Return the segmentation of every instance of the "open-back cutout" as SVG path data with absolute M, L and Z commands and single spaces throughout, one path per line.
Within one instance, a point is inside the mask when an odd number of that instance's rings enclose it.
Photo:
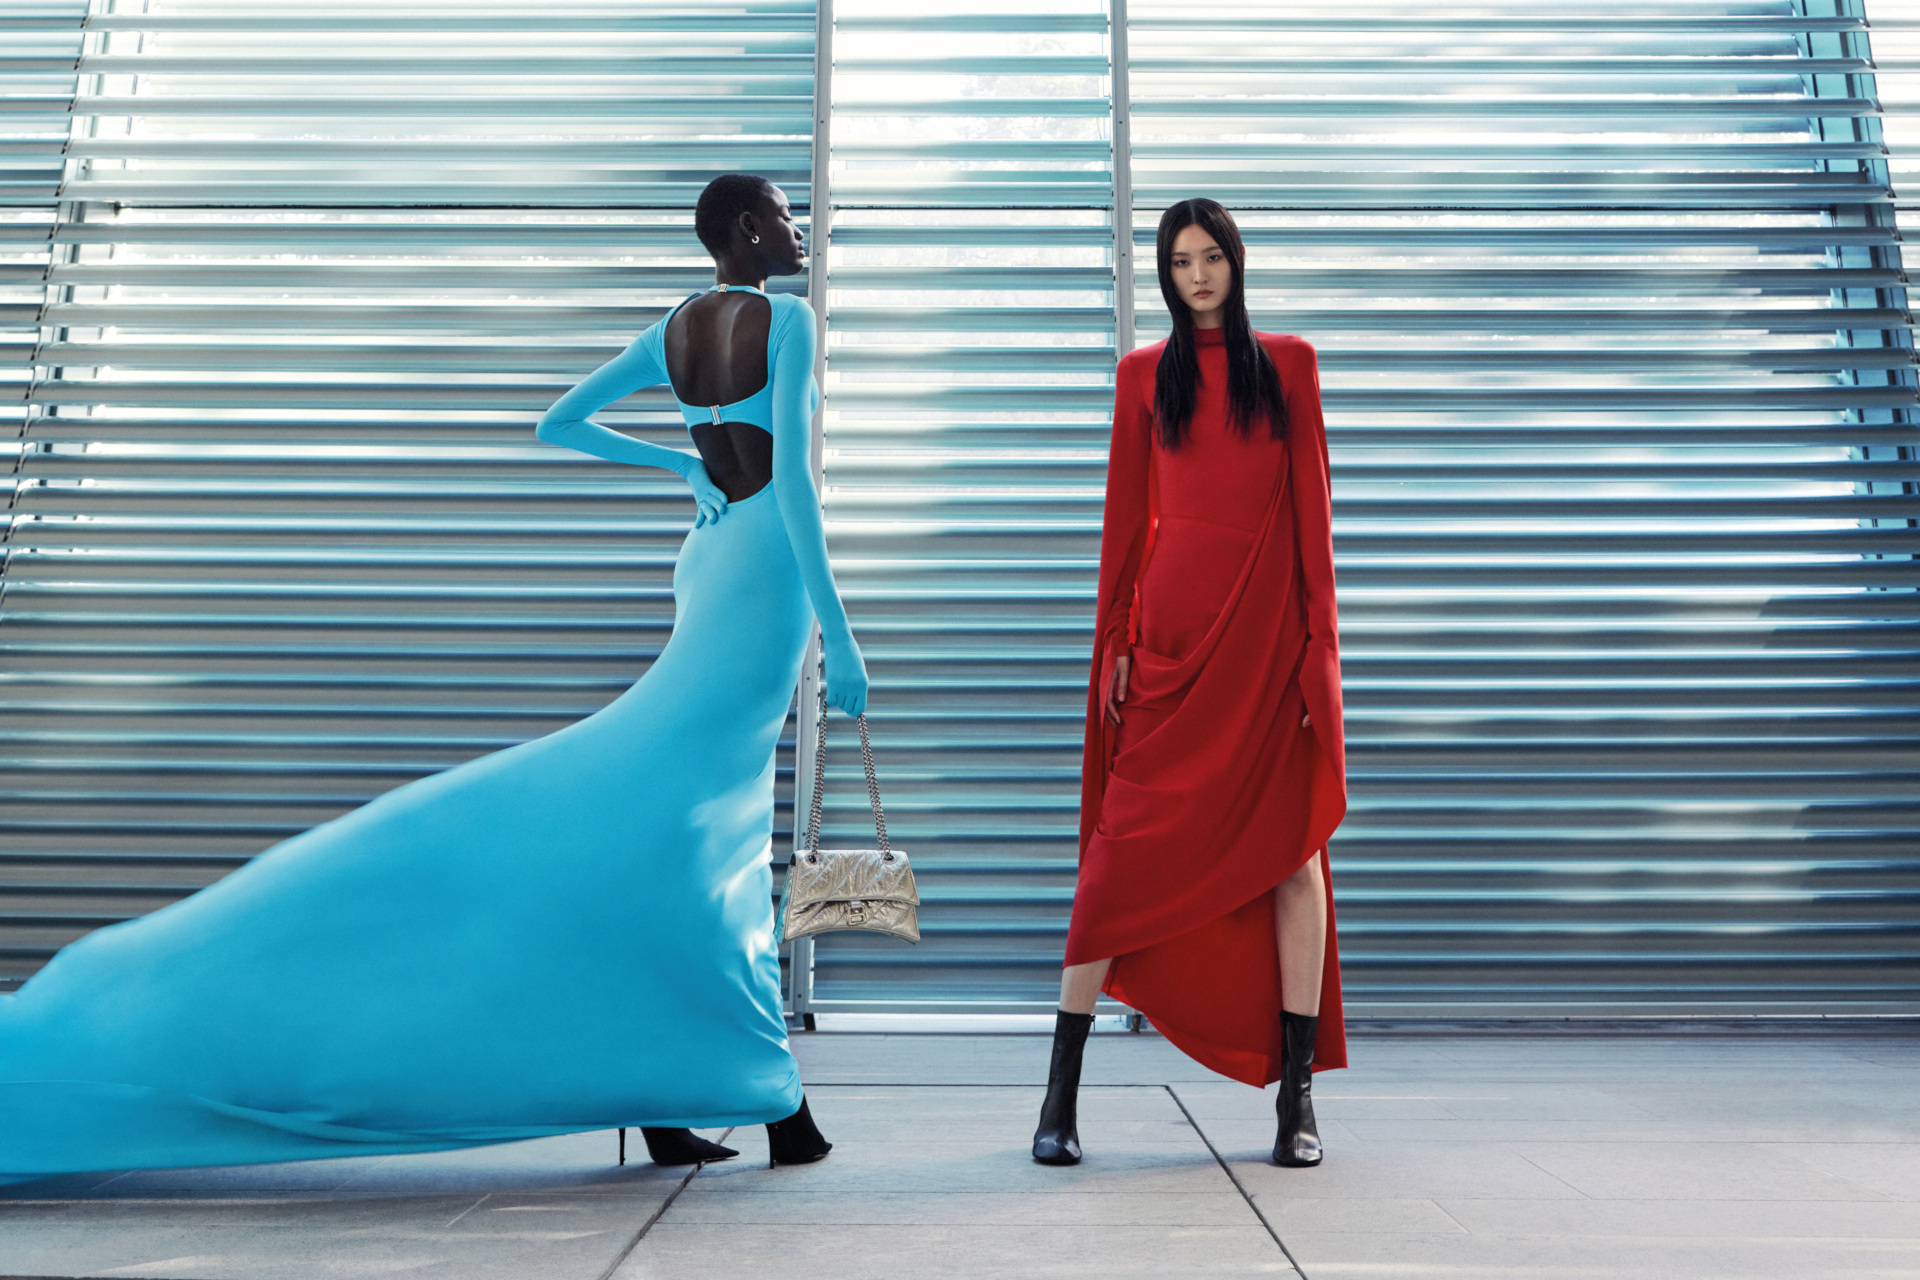
M 727 406 L 754 396 L 766 387 L 769 375 L 767 355 L 772 309 L 769 298 L 744 290 L 698 295 L 679 306 L 669 320 L 664 336 L 664 354 L 673 392 L 685 404 L 696 407 Z
M 770 299 L 745 289 L 699 295 L 677 307 L 664 329 L 664 353 L 671 389 L 682 405 L 725 408 L 757 395 L 767 386 L 770 375 L 767 358 L 772 311 Z M 723 422 L 692 424 L 690 433 L 710 478 L 732 502 L 751 496 L 771 481 L 773 442 L 770 432 L 754 423 Z
M 722 490 L 730 503 L 750 497 L 771 482 L 773 436 L 756 424 L 725 422 L 719 424 L 703 423 L 691 424 L 689 430 L 711 480 Z

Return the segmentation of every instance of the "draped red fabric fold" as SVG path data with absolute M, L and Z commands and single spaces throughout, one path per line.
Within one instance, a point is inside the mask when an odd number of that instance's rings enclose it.
M 1281 993 L 1271 891 L 1312 857 L 1321 859 L 1330 895 L 1315 1069 L 1345 1066 L 1346 1056 L 1327 844 L 1347 808 L 1326 446 L 1313 348 L 1297 337 L 1258 334 L 1277 366 L 1290 417 L 1285 441 L 1273 441 L 1262 424 L 1244 439 L 1226 425 L 1226 355 L 1220 331 L 1199 330 L 1201 383 L 1191 437 L 1176 451 L 1155 445 L 1151 431 L 1154 376 L 1164 343 L 1131 353 L 1120 362 L 1102 544 L 1096 643 L 1086 721 L 1078 883 L 1066 955 L 1068 965 L 1112 958 L 1106 992 L 1145 1014 L 1170 1041 L 1211 1070 L 1259 1086 L 1280 1078 Z M 1102 715 L 1102 697 L 1116 657 L 1131 652 L 1134 672 L 1119 728 Z

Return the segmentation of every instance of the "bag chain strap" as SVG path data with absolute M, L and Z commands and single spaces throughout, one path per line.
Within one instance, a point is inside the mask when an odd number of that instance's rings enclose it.
M 819 842 L 825 774 L 827 707 L 823 689 L 819 700 L 813 786 L 804 849 L 810 862 L 818 862 Z M 863 713 L 857 720 L 866 782 L 880 849 L 884 861 L 894 861 L 888 837 L 866 717 Z

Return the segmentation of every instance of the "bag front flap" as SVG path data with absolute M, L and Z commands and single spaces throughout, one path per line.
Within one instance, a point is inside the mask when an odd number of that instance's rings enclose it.
M 794 858 L 788 869 L 788 894 L 793 909 L 805 908 L 824 901 L 888 901 L 920 904 L 908 858 L 898 850 L 894 850 L 890 861 L 879 850 L 819 850 L 816 863 L 803 853 Z

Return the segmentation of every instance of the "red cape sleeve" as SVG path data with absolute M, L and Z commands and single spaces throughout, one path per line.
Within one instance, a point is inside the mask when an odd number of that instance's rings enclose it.
M 1142 370 L 1148 366 L 1142 358 L 1122 358 L 1116 374 L 1115 403 L 1105 501 L 1083 761 L 1080 845 L 1083 852 L 1098 821 L 1107 765 L 1111 757 L 1112 734 L 1102 709 L 1103 694 L 1116 659 L 1128 651 L 1135 590 L 1150 526 L 1149 475 L 1151 463 L 1150 414 Z
M 1299 679 L 1314 733 L 1339 777 L 1344 780 L 1344 734 L 1331 521 L 1330 471 L 1314 347 L 1299 339 L 1289 339 L 1284 352 L 1274 350 L 1287 402 L 1291 503 L 1304 586 L 1309 639 Z

